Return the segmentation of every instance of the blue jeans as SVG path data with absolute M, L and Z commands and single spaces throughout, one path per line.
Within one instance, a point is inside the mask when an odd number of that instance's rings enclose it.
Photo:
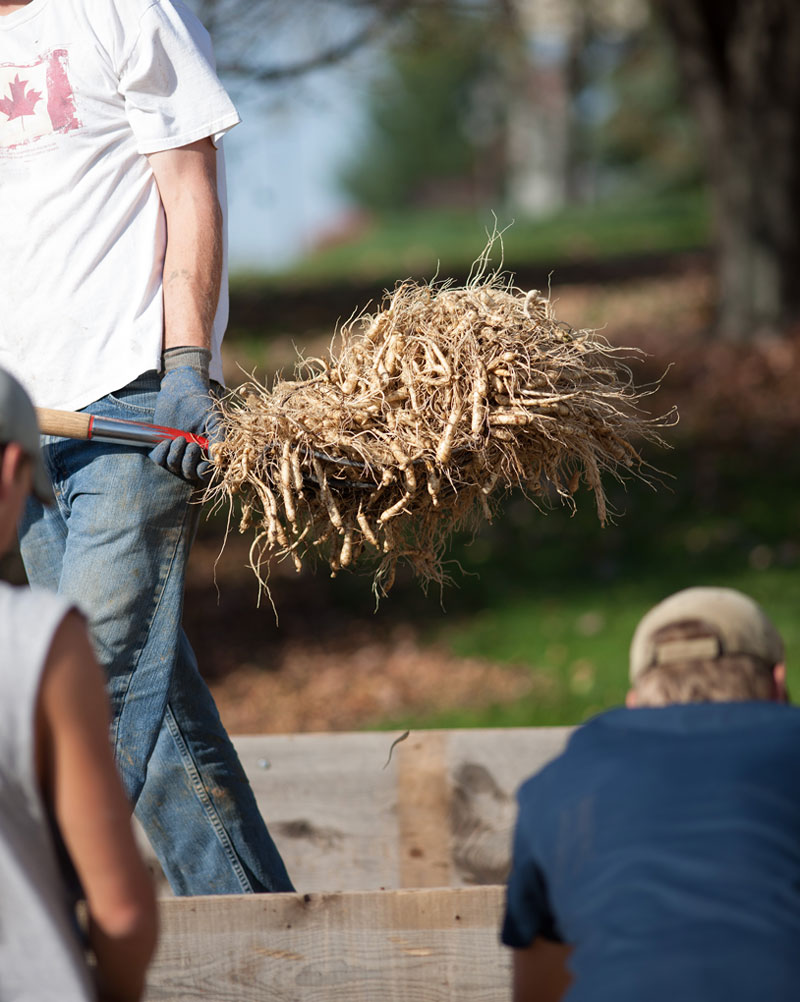
M 20 527 L 21 552 L 30 582 L 60 592 L 76 602 L 88 616 L 95 649 L 107 673 L 112 712 L 112 742 L 128 794 L 175 894 L 212 894 L 294 890 L 260 813 L 252 789 L 222 723 L 181 625 L 186 563 L 200 512 L 191 486 L 149 459 L 146 447 L 119 446 L 44 437 L 42 450 L 54 484 L 57 505 L 46 509 L 35 498 L 29 502 Z M 86 409 L 100 416 L 151 421 L 159 383 L 158 373 L 150 372 Z

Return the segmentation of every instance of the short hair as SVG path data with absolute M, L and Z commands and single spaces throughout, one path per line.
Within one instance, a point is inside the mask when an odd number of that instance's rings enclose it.
M 675 703 L 750 701 L 772 699 L 774 689 L 773 665 L 751 654 L 723 654 L 718 656 L 690 659 L 678 659 L 656 664 L 641 672 L 634 680 L 633 687 L 638 707 L 657 707 Z M 669 644 L 702 638 L 717 639 L 715 632 L 697 620 L 669 624 L 652 635 L 656 644 Z

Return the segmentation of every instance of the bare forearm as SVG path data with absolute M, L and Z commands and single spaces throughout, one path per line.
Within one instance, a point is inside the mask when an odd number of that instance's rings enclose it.
M 185 147 L 151 154 L 149 160 L 157 182 L 167 224 L 167 239 L 163 271 L 164 349 L 186 346 L 209 347 L 220 291 L 223 252 L 222 213 L 217 194 L 216 150 L 209 138 Z
M 570 945 L 548 941 L 538 936 L 529 948 L 513 950 L 513 1002 L 559 1002 L 565 994 L 571 982 L 571 976 L 567 964 L 571 949 Z
M 103 927 L 90 919 L 89 932 L 90 945 L 96 960 L 96 985 L 100 1002 L 138 1002 L 144 992 L 146 971 L 155 946 L 156 926 L 148 909 L 144 906 L 139 912 L 130 916 L 129 920 L 115 928 Z
M 217 201 L 196 203 L 187 195 L 186 203 L 173 208 L 168 224 L 168 236 L 163 277 L 164 325 L 164 349 L 192 345 L 206 348 L 210 347 L 213 324 L 219 298 L 222 264 L 221 212 Z

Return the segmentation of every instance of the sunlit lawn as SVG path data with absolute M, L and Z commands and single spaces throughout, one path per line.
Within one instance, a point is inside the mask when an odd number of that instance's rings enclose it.
M 521 499 L 513 499 L 493 529 L 456 551 L 466 570 L 480 576 L 458 578 L 460 586 L 445 593 L 446 615 L 430 618 L 427 635 L 462 655 L 521 665 L 546 682 L 512 705 L 486 707 L 478 711 L 438 713 L 425 720 L 391 720 L 391 726 L 502 726 L 538 724 L 572 724 L 623 699 L 626 687 L 627 651 L 635 623 L 650 606 L 673 590 L 695 584 L 727 585 L 741 589 L 763 603 L 780 628 L 787 643 L 790 687 L 800 688 L 800 619 L 800 503 L 792 470 L 764 453 L 721 456 L 711 496 L 699 497 L 690 446 L 670 455 L 665 465 L 676 478 L 669 489 L 651 493 L 645 486 L 633 484 L 616 499 L 620 514 L 615 525 L 600 529 L 594 516 L 591 496 L 583 495 L 581 509 L 573 519 L 560 508 L 542 516 Z
M 523 264 L 555 262 L 688 249 L 707 245 L 709 234 L 708 208 L 703 194 L 696 192 L 603 202 L 597 205 L 575 206 L 538 219 L 518 219 L 503 209 L 478 211 L 417 209 L 371 220 L 344 240 L 316 251 L 284 273 L 267 277 L 270 285 L 315 283 L 338 279 L 350 281 L 390 281 L 410 275 L 417 277 L 432 277 L 440 266 L 445 274 L 465 273 L 486 244 L 487 231 L 502 230 L 505 265 L 513 271 Z M 252 276 L 235 276 L 233 284 L 259 281 Z M 499 264 L 499 246 L 492 261 Z

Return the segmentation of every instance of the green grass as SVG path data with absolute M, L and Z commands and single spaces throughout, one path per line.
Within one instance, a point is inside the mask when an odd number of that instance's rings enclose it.
M 664 464 L 675 477 L 671 490 L 652 491 L 638 483 L 612 496 L 620 513 L 615 525 L 600 529 L 591 509 L 591 496 L 584 495 L 575 517 L 558 508 L 543 516 L 520 498 L 512 499 L 495 525 L 471 544 L 464 542 L 454 551 L 469 575 L 444 596 L 448 614 L 427 619 L 426 636 L 464 657 L 479 657 L 528 669 L 538 681 L 531 694 L 508 705 L 433 713 L 424 718 L 388 720 L 389 727 L 458 727 L 574 724 L 623 700 L 627 685 L 627 650 L 637 621 L 652 604 L 679 588 L 695 584 L 725 585 L 738 588 L 760 601 L 778 625 L 787 644 L 789 689 L 800 690 L 800 501 L 792 472 L 771 453 L 743 450 L 717 455 L 713 492 L 699 500 L 695 452 L 685 443 Z
M 505 231 L 503 237 L 506 267 L 513 271 L 522 264 L 547 263 L 679 250 L 707 245 L 709 236 L 708 208 L 704 194 L 693 192 L 567 208 L 546 218 L 514 221 L 512 216 L 498 209 L 497 226 Z M 406 275 L 432 277 L 440 263 L 443 274 L 465 273 L 486 244 L 486 233 L 494 228 L 495 221 L 491 211 L 418 210 L 377 218 L 362 234 L 349 241 L 312 254 L 282 274 L 269 277 L 238 275 L 233 281 L 245 284 L 264 280 L 275 284 L 321 282 L 342 279 L 349 281 L 392 281 Z

